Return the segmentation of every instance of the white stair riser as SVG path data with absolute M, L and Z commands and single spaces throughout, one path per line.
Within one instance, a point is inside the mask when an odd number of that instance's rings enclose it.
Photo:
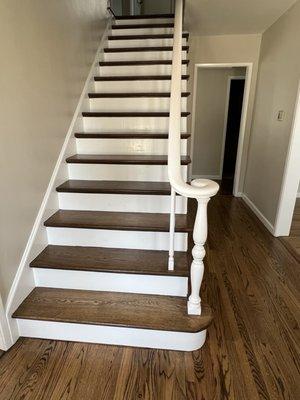
M 157 24 L 174 23 L 174 18 L 139 18 L 135 19 L 127 19 L 115 20 L 115 24 L 118 25 L 136 25 L 153 24 Z
M 136 154 L 143 155 L 141 154 L 150 155 L 168 155 L 168 139 L 125 139 L 127 138 L 121 139 L 76 139 L 77 151 L 78 154 L 116 154 L 131 155 Z M 181 155 L 187 155 L 187 139 L 181 139 Z
M 193 351 L 202 347 L 205 342 L 206 336 L 206 331 L 191 333 L 145 329 L 141 329 L 107 326 L 58 322 L 17 319 L 20 336 L 25 337 L 82 342 L 104 344 L 127 346 L 184 351 Z
M 136 60 L 134 61 L 141 60 L 168 60 L 172 59 L 172 50 L 168 51 L 162 50 L 164 51 L 144 51 L 110 52 L 106 52 L 104 53 L 105 59 L 105 61 L 123 61 Z M 182 54 L 182 59 L 186 59 L 187 57 L 187 51 L 183 49 Z
M 143 249 L 148 250 L 169 250 L 169 233 L 167 232 L 126 231 L 118 230 L 91 229 L 71 228 L 65 228 L 47 227 L 48 243 L 53 245 L 76 246 L 90 246 L 112 248 Z M 187 251 L 187 234 L 175 232 L 175 244 L 174 245 L 175 251 Z
M 136 65 L 132 66 L 99 66 L 99 76 L 133 76 L 140 75 L 144 76 L 149 75 L 171 75 L 172 69 L 171 65 Z M 187 66 L 184 64 L 182 67 L 182 74 L 187 74 Z
M 119 29 L 112 29 L 110 33 L 110 35 L 116 36 L 125 35 L 142 35 L 161 34 L 173 34 L 175 29 L 171 28 L 156 28 L 158 27 L 152 28 L 137 28 L 131 27 L 133 28 Z
M 84 129 L 86 132 L 97 131 L 111 132 L 132 131 L 134 130 L 139 131 L 167 132 L 169 127 L 169 117 L 149 117 L 83 117 Z M 181 117 L 181 132 L 187 132 L 187 117 Z
M 123 112 L 130 111 L 134 111 L 169 112 L 170 108 L 170 98 L 149 97 L 141 98 L 135 97 L 137 98 L 94 98 L 90 99 L 90 111 L 109 111 L 119 111 Z M 181 103 L 182 104 L 181 109 L 183 111 L 187 111 L 187 98 L 183 96 Z
M 101 211 L 132 212 L 166 213 L 170 213 L 170 197 L 167 195 L 139 195 L 117 194 L 99 194 L 77 193 L 59 193 L 59 205 L 60 209 L 78 210 Z M 187 202 L 185 198 L 177 195 L 176 204 L 176 213 L 181 214 L 185 214 L 187 210 Z
M 168 170 L 166 165 L 128 165 L 106 164 L 69 164 L 69 179 L 88 180 L 108 180 L 131 181 L 147 181 L 168 182 Z M 183 179 L 187 180 L 187 166 L 182 166 L 182 173 Z
M 36 286 L 43 287 L 69 289 L 85 290 L 104 291 L 130 293 L 178 296 L 186 297 L 188 293 L 188 278 L 184 277 L 147 275 L 139 274 L 132 274 L 84 271 L 35 268 L 34 273 Z M 166 264 L 166 271 L 168 267 Z
M 171 84 L 171 80 L 169 79 L 167 80 L 151 80 L 113 81 L 95 81 L 95 92 L 110 93 L 124 93 L 132 92 L 136 93 L 145 92 L 170 92 Z M 186 91 L 187 87 L 187 80 L 182 80 L 181 87 L 182 91 Z
M 108 40 L 108 46 L 109 48 L 134 47 L 156 47 L 169 46 L 173 46 L 173 38 L 157 38 L 155 39 L 140 39 L 120 40 L 122 39 L 114 40 Z M 186 45 L 187 40 L 184 37 L 182 40 L 182 45 Z

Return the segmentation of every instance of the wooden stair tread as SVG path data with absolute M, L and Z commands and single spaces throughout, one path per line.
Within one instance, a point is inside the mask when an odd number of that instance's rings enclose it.
M 82 112 L 82 116 L 85 117 L 93 117 L 97 118 L 104 117 L 135 117 L 169 117 L 169 112 L 154 112 L 140 111 L 112 112 L 97 112 L 93 111 L 95 112 Z M 190 115 L 190 112 L 182 112 L 181 115 L 182 117 L 186 117 Z
M 174 14 L 170 13 L 166 14 L 154 14 L 136 15 L 131 15 L 115 16 L 115 19 L 118 20 L 129 20 L 148 19 L 153 19 L 170 18 L 174 18 Z
M 148 165 L 167 165 L 167 155 L 111 155 L 105 154 L 101 155 L 85 154 L 76 154 L 66 159 L 66 163 L 74 163 L 97 164 L 125 164 Z M 181 164 L 184 165 L 190 164 L 191 160 L 189 156 L 181 156 Z
M 159 51 L 173 51 L 173 47 L 171 46 L 147 46 L 145 47 L 124 47 L 116 48 L 118 47 L 110 48 L 107 47 L 103 49 L 104 53 L 108 53 L 127 52 L 137 52 L 154 51 L 152 52 Z M 183 47 L 182 45 L 182 51 L 187 51 L 189 50 L 189 46 L 184 45 Z
M 99 64 L 101 66 L 135 66 L 156 65 L 172 65 L 172 60 L 130 60 L 126 61 L 100 61 Z M 189 60 L 182 60 L 182 64 L 186 65 L 189 64 Z
M 104 133 L 106 132 L 92 132 L 88 133 L 82 132 L 78 132 L 74 134 L 76 138 L 87 139 L 129 139 L 133 138 L 138 139 L 168 139 L 168 133 L 162 133 L 142 132 L 114 133 L 110 132 Z M 181 139 L 188 139 L 191 135 L 188 133 L 182 133 L 181 135 Z
M 122 194 L 129 194 L 152 195 L 170 195 L 170 191 L 171 191 L 169 182 L 154 182 L 132 181 L 118 181 L 96 180 L 69 180 L 58 186 L 56 190 L 59 192 L 72 193 L 99 193 Z
M 143 40 L 152 39 L 173 39 L 174 35 L 175 34 L 142 34 L 138 35 L 137 34 L 133 35 L 110 35 L 108 36 L 108 40 L 113 40 L 111 41 L 118 40 L 134 40 L 145 39 Z M 189 37 L 189 33 L 187 32 L 183 32 L 182 35 L 183 38 L 187 38 Z
M 170 218 L 169 214 L 153 213 L 129 212 L 92 211 L 72 210 L 59 210 L 43 223 L 47 227 L 60 227 L 71 228 L 94 229 L 118 230 L 135 231 L 168 232 L 169 228 Z M 188 232 L 192 231 L 192 224 L 190 219 L 191 218 L 184 214 L 178 214 L 176 217 L 176 232 Z
M 145 75 L 124 76 L 120 75 L 122 76 L 95 76 L 94 79 L 96 81 L 131 81 L 150 80 L 171 80 L 171 75 Z M 190 76 L 188 75 L 182 75 L 182 80 L 188 80 Z
M 157 28 L 174 28 L 174 23 L 161 23 L 157 22 L 159 23 L 139 24 L 127 24 L 113 25 L 112 24 L 111 29 L 115 30 L 124 29 L 138 29 Z
M 112 248 L 69 246 L 61 246 L 49 245 L 30 263 L 30 267 L 37 268 L 72 270 L 99 272 L 134 274 L 139 274 L 189 277 L 189 261 L 187 252 L 175 252 L 175 271 L 168 271 L 168 251 L 139 250 Z
M 92 93 L 88 93 L 88 97 L 91 98 L 170 98 L 171 94 L 170 92 L 133 92 L 123 93 L 125 92 L 117 93 L 106 93 L 94 92 Z M 190 92 L 182 92 L 181 95 L 182 97 L 186 97 L 190 96 Z
M 36 287 L 13 314 L 13 318 L 60 322 L 136 328 L 168 331 L 172 331 L 196 333 L 207 328 L 212 320 L 211 311 L 208 306 L 202 304 L 202 316 L 187 315 L 186 299 L 173 296 L 150 295 L 110 292 L 104 292 Z

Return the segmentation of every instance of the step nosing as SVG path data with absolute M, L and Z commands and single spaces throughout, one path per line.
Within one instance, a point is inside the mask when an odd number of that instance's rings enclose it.
M 163 80 L 171 80 L 171 75 L 143 75 L 145 76 L 139 75 L 134 75 L 124 76 L 121 75 L 117 76 L 95 76 L 94 79 L 96 82 L 99 81 L 142 81 L 146 80 L 149 81 L 154 80 L 152 81 Z M 188 75 L 182 75 L 181 78 L 183 80 L 187 80 L 191 77 Z
M 168 133 L 150 133 L 152 132 L 144 133 L 102 133 L 92 132 L 88 133 L 82 132 L 77 132 L 76 134 L 75 132 L 75 137 L 81 139 L 96 139 L 100 138 L 109 139 L 127 139 L 131 138 L 148 139 L 168 139 Z M 188 139 L 191 135 L 192 134 L 186 133 L 182 133 L 181 135 L 181 139 Z
M 172 65 L 172 60 L 130 60 L 126 61 L 100 61 L 99 64 L 101 66 L 130 66 L 135 65 L 133 66 L 144 65 Z M 189 60 L 182 60 L 182 64 L 189 64 Z
M 104 53 L 109 53 L 128 52 L 148 52 L 161 51 L 165 51 L 170 52 L 168 51 L 173 51 L 173 47 L 171 46 L 148 46 L 144 47 L 131 47 L 111 48 L 107 47 L 103 49 Z M 187 51 L 189 50 L 189 46 L 182 46 L 182 51 Z
M 119 164 L 142 165 L 167 165 L 167 156 L 154 156 L 136 155 L 132 156 L 124 155 L 92 155 L 88 154 L 84 155 L 77 154 L 67 158 L 65 162 L 70 163 L 96 164 Z M 181 164 L 184 165 L 190 164 L 191 160 L 189 156 L 181 156 Z
M 99 98 L 170 98 L 172 93 L 168 92 L 130 92 L 124 93 L 126 92 L 112 93 L 90 92 L 92 93 L 88 93 L 88 97 L 92 99 Z M 182 97 L 186 97 L 190 96 L 190 92 L 182 92 L 181 95 Z
M 132 112 L 128 111 L 130 112 L 82 112 L 82 116 L 85 117 L 92 117 L 96 118 L 107 117 L 107 118 L 112 117 L 169 117 L 170 113 L 168 112 L 146 112 L 142 111 Z M 180 117 L 186 117 L 190 115 L 190 112 L 182 112 Z

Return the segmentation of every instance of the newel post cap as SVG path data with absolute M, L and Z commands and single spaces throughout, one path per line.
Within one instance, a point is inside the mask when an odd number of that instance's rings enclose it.
M 201 189 L 200 191 L 199 189 L 199 196 L 197 193 L 197 197 L 202 198 L 209 198 L 216 195 L 219 190 L 219 186 L 216 182 L 209 179 L 194 179 L 196 180 L 192 180 L 191 185 L 191 186 Z

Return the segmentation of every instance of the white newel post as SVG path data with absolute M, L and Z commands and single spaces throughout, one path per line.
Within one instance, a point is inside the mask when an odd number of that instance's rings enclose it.
M 201 303 L 200 292 L 204 271 L 204 264 L 203 260 L 205 256 L 205 250 L 204 246 L 207 239 L 207 205 L 210 199 L 211 198 L 197 198 L 198 205 L 197 210 L 193 233 L 194 246 L 192 252 L 193 260 L 191 266 L 191 293 L 188 300 L 188 314 L 195 315 L 201 315 Z M 197 182 L 192 183 L 193 186 L 197 186 Z

